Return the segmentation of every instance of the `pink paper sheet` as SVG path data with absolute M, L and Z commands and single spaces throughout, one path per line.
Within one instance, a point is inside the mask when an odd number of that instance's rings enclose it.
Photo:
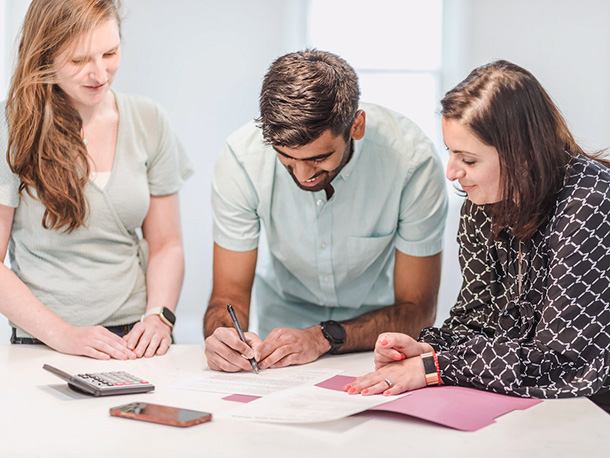
M 222 398 L 222 399 L 232 401 L 246 403 L 253 401 L 260 398 L 260 396 L 245 395 L 239 394 L 234 394 L 227 396 Z
M 508 396 L 469 388 L 450 386 L 441 386 L 439 387 L 430 387 L 413 391 L 408 396 L 388 402 L 367 410 L 372 411 L 385 411 L 398 413 L 415 417 L 464 431 L 475 431 L 494 422 L 495 418 L 514 410 L 523 410 L 541 402 L 541 400 Z M 342 390 L 343 386 L 353 381 L 356 377 L 338 375 L 315 385 L 325 388 L 336 390 Z

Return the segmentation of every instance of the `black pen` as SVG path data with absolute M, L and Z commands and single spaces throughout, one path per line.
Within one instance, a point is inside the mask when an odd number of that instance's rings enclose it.
M 231 304 L 227 304 L 227 309 L 229 313 L 235 327 L 241 340 L 248 345 L 242 328 Z M 250 357 L 248 360 L 256 374 L 259 374 L 259 368 L 255 359 Z

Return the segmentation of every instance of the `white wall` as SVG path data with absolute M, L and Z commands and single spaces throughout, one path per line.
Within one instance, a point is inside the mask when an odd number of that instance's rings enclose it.
M 4 94 L 5 89 L 7 85 L 8 67 L 2 64 L 6 61 L 6 51 L 7 47 L 5 44 L 6 38 L 7 40 L 9 34 L 5 33 L 7 25 L 6 23 L 5 16 L 6 8 L 5 4 L 5 0 L 0 0 L 0 68 L 0 94 Z
M 238 127 L 258 115 L 258 96 L 263 75 L 272 60 L 291 50 L 305 45 L 294 36 L 304 36 L 305 1 L 265 0 L 261 1 L 227 0 L 220 1 L 206 0 L 126 0 L 126 14 L 123 24 L 123 64 L 114 87 L 120 91 L 148 96 L 159 102 L 167 111 L 196 168 L 196 173 L 187 183 L 180 194 L 186 257 L 186 276 L 178 310 L 175 336 L 178 343 L 202 342 L 202 318 L 211 290 L 212 222 L 209 204 L 211 170 L 227 136 Z
M 610 1 L 604 0 L 446 0 L 445 16 L 448 33 L 445 38 L 445 54 L 446 60 L 444 90 L 450 89 L 473 68 L 495 59 L 506 59 L 524 67 L 535 75 L 553 98 L 567 119 L 573 132 L 586 148 L 599 149 L 610 146 Z
M 167 111 L 195 164 L 197 173 L 185 186 L 181 195 L 187 269 L 184 287 L 179 306 L 176 338 L 179 343 L 201 342 L 201 319 L 211 290 L 211 219 L 209 205 L 210 171 L 228 133 L 257 115 L 257 99 L 264 72 L 274 58 L 286 52 L 304 47 L 306 36 L 306 0 L 124 0 L 127 15 L 123 24 L 123 63 L 115 84 L 116 90 L 148 96 L 158 101 Z M 443 92 L 458 83 L 474 67 L 497 58 L 512 60 L 532 71 L 555 99 L 585 147 L 600 148 L 610 146 L 610 4 L 604 0 L 445 0 Z M 455 237 L 461 201 L 453 195 L 446 233 L 446 245 L 437 324 L 446 317 L 460 284 Z M 12 44 L 29 0 L 5 0 L 6 25 L 2 30 L 7 48 Z M 0 344 L 8 341 L 6 326 L 0 321 Z M 10 69 L 2 64 L 2 75 L 9 75 Z M 411 46 L 417 44 L 405 43 L 396 46 Z

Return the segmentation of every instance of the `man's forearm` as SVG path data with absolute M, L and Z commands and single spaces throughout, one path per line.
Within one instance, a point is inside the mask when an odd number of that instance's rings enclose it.
M 336 353 L 345 353 L 370 350 L 374 349 L 378 335 L 383 332 L 399 332 L 407 334 L 416 339 L 423 328 L 433 324 L 436 312 L 436 304 L 426 304 L 402 303 L 380 309 L 341 323 L 346 331 L 346 342 Z
M 241 325 L 242 325 L 244 331 L 247 331 L 249 326 L 249 311 L 247 307 L 243 307 L 236 301 L 232 301 L 228 299 L 216 298 L 212 298 L 209 303 L 205 314 L 203 322 L 204 338 L 209 337 L 217 327 L 233 327 L 233 323 L 227 310 L 227 304 L 231 303 L 234 308 Z

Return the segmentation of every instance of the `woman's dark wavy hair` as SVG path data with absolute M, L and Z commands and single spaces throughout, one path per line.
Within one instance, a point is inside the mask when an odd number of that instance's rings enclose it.
M 274 61 L 265 75 L 259 100 L 260 116 L 257 120 L 262 129 L 265 142 L 272 145 L 292 147 L 304 146 L 317 139 L 328 129 L 335 135 L 341 135 L 347 140 L 358 109 L 360 93 L 357 76 L 354 70 L 345 60 L 334 54 L 313 49 L 307 49 L 282 56 Z
M 441 115 L 448 120 L 456 120 L 470 129 L 482 142 L 498 150 L 503 200 L 490 206 L 495 237 L 504 228 L 510 227 L 513 235 L 523 240 L 529 239 L 547 219 L 553 209 L 557 195 L 570 171 L 569 163 L 578 155 L 588 156 L 610 167 L 610 162 L 600 158 L 600 153 L 587 155 L 576 142 L 558 108 L 536 78 L 528 71 L 508 61 L 498 60 L 475 69 L 460 83 L 446 94 L 441 103 Z

